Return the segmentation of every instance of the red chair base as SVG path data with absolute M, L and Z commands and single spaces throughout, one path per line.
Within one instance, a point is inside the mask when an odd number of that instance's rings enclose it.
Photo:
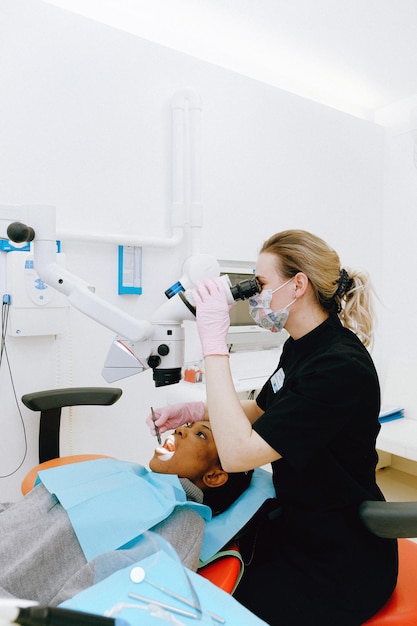
M 411 540 L 405 539 L 398 539 L 399 555 L 399 572 L 397 585 L 391 598 L 381 610 L 374 616 L 363 624 L 363 626 L 417 626 L 417 544 Z
M 242 563 L 239 557 L 239 552 L 237 544 L 232 543 L 227 547 L 227 551 L 236 551 L 236 557 L 232 555 L 221 556 L 216 560 L 204 566 L 198 570 L 198 574 L 204 577 L 223 590 L 228 593 L 232 593 L 237 585 L 241 571 Z

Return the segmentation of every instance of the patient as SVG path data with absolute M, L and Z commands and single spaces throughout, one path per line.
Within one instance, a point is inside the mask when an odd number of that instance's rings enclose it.
M 137 546 L 107 552 L 87 562 L 67 513 L 56 498 L 40 483 L 26 496 L 16 503 L 0 505 L 0 597 L 15 597 L 35 600 L 42 604 L 57 605 L 119 569 L 126 567 L 143 558 L 142 548 Z M 149 463 L 151 471 L 160 474 L 174 474 L 178 476 L 188 500 L 207 504 L 215 514 L 224 510 L 249 486 L 252 472 L 229 474 L 222 469 L 209 423 L 203 421 L 177 428 L 155 452 Z M 173 546 L 185 566 L 196 570 L 204 531 L 204 519 L 190 507 L 176 506 L 168 517 L 150 529 L 163 537 Z M 102 520 L 96 518 L 90 520 L 100 534 Z

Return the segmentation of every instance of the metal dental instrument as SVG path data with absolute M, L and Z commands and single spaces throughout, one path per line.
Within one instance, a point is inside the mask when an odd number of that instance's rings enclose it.
M 145 597 L 135 593 L 129 592 L 128 596 L 132 598 L 148 604 L 155 605 L 165 609 L 172 612 L 195 619 L 201 619 L 200 614 L 196 615 L 196 614 L 159 601 L 155 600 L 151 598 Z
M 153 407 L 151 407 L 152 419 L 154 424 L 155 432 L 159 446 L 162 442 L 158 426 L 156 424 L 156 418 L 155 413 Z
M 189 584 L 195 601 L 193 602 L 163 586 L 160 585 L 150 580 L 146 577 L 145 570 L 139 566 L 135 566 L 132 571 L 130 577 L 133 582 L 138 583 L 144 581 L 162 592 L 196 610 L 201 616 L 203 610 L 188 575 L 186 575 Z M 205 612 L 214 620 L 223 624 L 225 623 L 225 619 L 209 611 Z

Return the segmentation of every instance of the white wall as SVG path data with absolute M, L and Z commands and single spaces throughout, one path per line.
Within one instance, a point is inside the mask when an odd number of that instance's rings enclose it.
M 377 121 L 384 126 L 386 135 L 385 146 L 383 233 L 383 258 L 381 290 L 383 305 L 380 334 L 383 341 L 387 365 L 390 361 L 399 360 L 403 361 L 414 360 L 417 369 L 416 347 L 417 343 L 417 335 L 416 262 L 417 196 L 417 95 L 380 110 L 377 116 Z
M 311 230 L 327 240 L 339 251 L 343 264 L 363 266 L 371 272 L 377 287 L 381 286 L 383 161 L 384 130 L 379 126 L 350 116 L 42 3 L 38 0 L 3 0 L 0 9 L 0 145 L 0 204 L 51 204 L 57 207 L 57 228 L 109 233 L 135 232 L 141 235 L 169 235 L 171 191 L 171 98 L 180 90 L 191 89 L 203 98 L 202 140 L 204 223 L 201 232 L 201 250 L 223 259 L 254 260 L 263 239 L 280 229 L 298 227 Z M 50 386 L 105 385 L 100 373 L 113 334 L 72 310 L 68 334 L 56 338 L 8 339 L 16 396 Z M 119 382 L 125 394 L 113 408 L 75 410 L 64 421 L 63 453 L 99 452 L 146 462 L 154 445 L 143 423 L 150 405 L 164 402 L 164 390 L 154 389 L 150 372 Z M 186 243 L 173 250 L 144 249 L 143 259 L 143 296 L 117 296 L 117 248 L 112 245 L 62 242 L 68 269 L 96 285 L 98 294 L 140 318 L 147 318 L 163 299 L 163 291 L 178 278 L 188 250 Z M 24 444 L 9 373 L 4 365 L 0 374 L 2 404 L 1 419 L 0 475 L 6 474 L 16 465 L 17 449 Z M 36 461 L 36 417 L 24 410 L 29 452 L 26 461 L 13 477 L 0 479 L 0 498 L 17 497 L 21 477 Z M 383 361 L 383 341 L 375 349 L 376 360 Z

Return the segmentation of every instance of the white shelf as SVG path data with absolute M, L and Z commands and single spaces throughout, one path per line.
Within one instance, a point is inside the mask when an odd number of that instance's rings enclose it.
M 382 423 L 380 432 L 377 438 L 376 446 L 378 450 L 384 451 L 410 460 L 417 461 L 417 420 L 403 417 L 397 420 Z

